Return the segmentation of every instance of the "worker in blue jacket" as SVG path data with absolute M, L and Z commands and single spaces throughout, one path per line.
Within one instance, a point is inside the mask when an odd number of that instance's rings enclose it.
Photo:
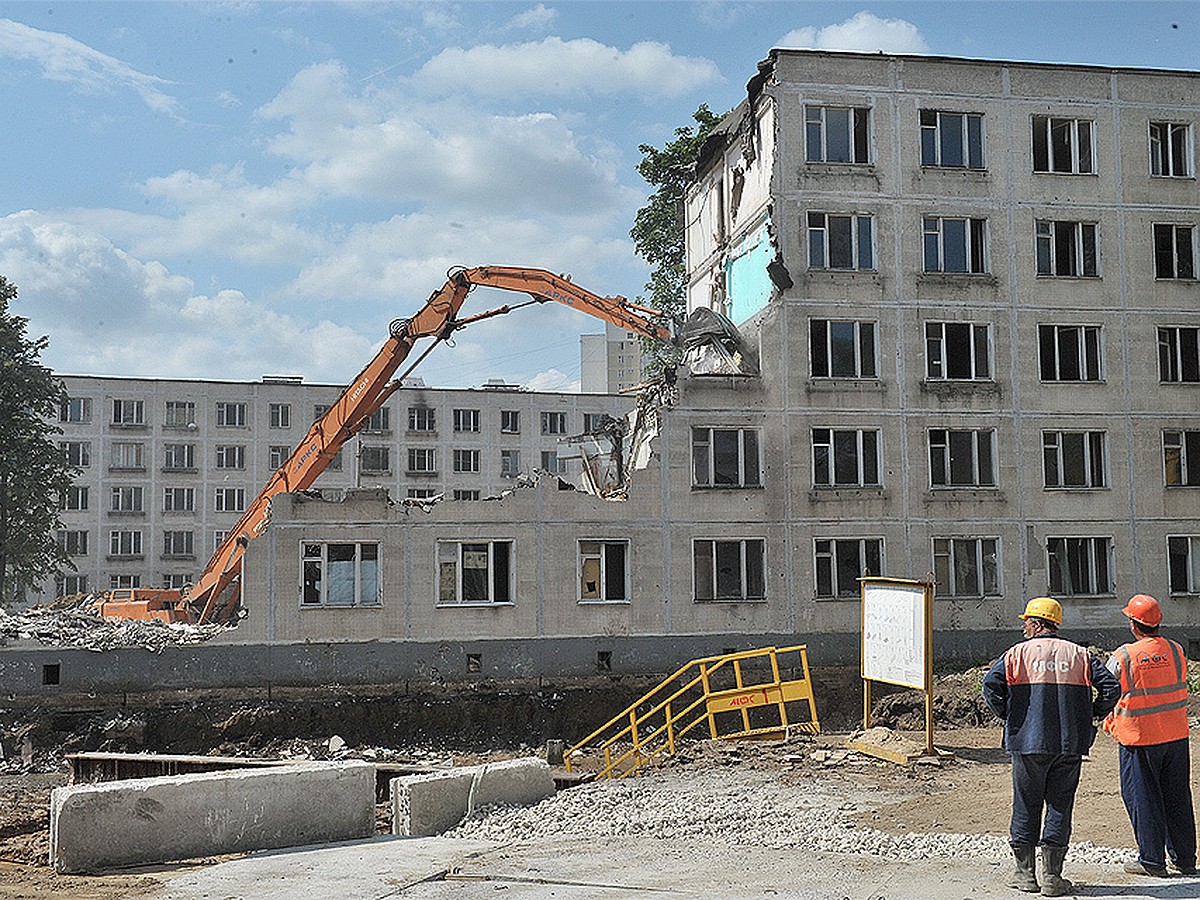
M 1113 709 L 1122 691 L 1116 677 L 1083 647 L 1057 635 L 1063 620 L 1061 605 L 1052 598 L 1031 598 L 1022 615 L 1024 640 L 1007 650 L 985 675 L 981 689 L 986 704 L 1005 722 L 1003 744 L 1012 759 L 1013 803 L 1009 838 L 1017 865 L 1008 886 L 1053 897 L 1071 893 L 1072 883 L 1061 876 L 1069 842 L 1073 804 L 1080 777 L 1082 757 L 1089 751 L 1097 732 L 1095 723 Z M 1036 876 L 1035 849 L 1040 842 L 1043 876 L 1040 886 Z

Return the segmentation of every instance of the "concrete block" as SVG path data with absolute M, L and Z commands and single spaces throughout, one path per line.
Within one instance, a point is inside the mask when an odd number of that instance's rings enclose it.
M 555 787 L 549 765 L 542 759 L 528 758 L 454 769 L 443 772 L 398 777 L 390 782 L 394 834 L 419 837 L 438 835 L 452 828 L 477 808 L 490 805 L 531 805 L 553 794 Z
M 238 770 L 118 781 L 55 789 L 51 796 L 50 862 L 57 871 L 65 873 L 91 872 L 107 868 L 142 865 L 213 855 L 332 842 L 373 836 L 375 767 L 365 762 L 344 763 L 310 763 L 257 770 Z

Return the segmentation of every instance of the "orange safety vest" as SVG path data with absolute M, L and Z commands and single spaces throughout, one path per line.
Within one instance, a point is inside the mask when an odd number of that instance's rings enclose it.
M 1163 637 L 1148 637 L 1133 643 L 1124 645 L 1115 651 L 1120 663 L 1119 679 L 1123 693 L 1116 706 L 1106 719 L 1104 727 L 1117 741 L 1126 746 L 1152 745 L 1188 738 L 1186 660 L 1179 645 Z

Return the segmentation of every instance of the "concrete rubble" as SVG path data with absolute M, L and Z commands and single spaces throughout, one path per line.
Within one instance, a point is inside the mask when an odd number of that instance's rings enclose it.
M 65 608 L 37 607 L 10 614 L 0 608 L 0 645 L 13 641 L 35 641 L 48 646 L 76 647 L 98 652 L 120 648 L 141 647 L 157 653 L 170 646 L 202 643 L 229 626 L 221 625 L 191 625 L 179 623 L 169 624 L 158 621 L 108 621 L 82 603 L 78 606 Z

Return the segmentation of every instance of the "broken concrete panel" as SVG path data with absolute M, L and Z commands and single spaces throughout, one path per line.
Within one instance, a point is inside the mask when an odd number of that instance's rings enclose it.
M 440 834 L 456 825 L 477 808 L 492 805 L 522 806 L 534 804 L 554 793 L 555 787 L 549 765 L 542 759 L 527 758 L 454 769 L 443 772 L 399 777 L 391 781 L 391 797 L 393 817 L 393 834 L 422 837 Z
M 65 873 L 92 872 L 108 868 L 151 864 L 213 855 L 296 846 L 369 837 L 374 833 L 374 765 L 363 762 L 345 763 L 314 763 L 252 771 L 218 772 L 139 779 L 55 789 L 51 796 L 50 861 L 57 871 Z

